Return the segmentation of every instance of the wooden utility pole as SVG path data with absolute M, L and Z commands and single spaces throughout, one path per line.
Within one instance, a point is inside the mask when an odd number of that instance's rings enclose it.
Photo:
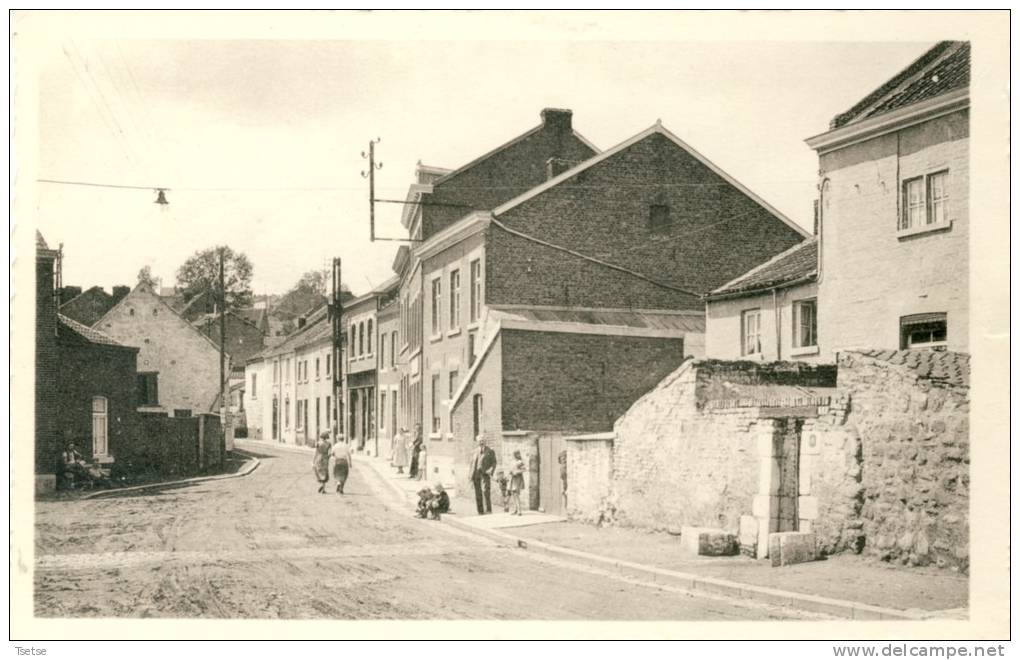
M 344 419 L 343 412 L 344 407 L 342 383 L 342 370 L 343 366 L 342 353 L 343 336 L 341 291 L 342 287 L 342 265 L 340 257 L 334 257 L 332 261 L 332 295 L 329 310 L 332 323 L 332 349 L 333 371 L 332 391 L 333 389 L 335 423 L 338 434 L 342 432 Z
M 370 242 L 376 241 L 375 232 L 375 216 L 374 212 L 375 204 L 375 196 L 374 175 L 375 171 L 382 168 L 383 164 L 375 162 L 374 148 L 377 143 L 381 141 L 381 137 L 374 140 L 370 140 L 368 153 L 362 152 L 362 158 L 368 158 L 369 162 L 368 170 L 361 172 L 362 176 L 369 179 L 369 195 L 370 217 Z M 389 239 L 379 239 L 383 241 Z

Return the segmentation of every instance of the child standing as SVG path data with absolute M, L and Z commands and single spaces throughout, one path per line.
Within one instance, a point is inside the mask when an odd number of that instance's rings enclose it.
M 511 515 L 522 515 L 520 497 L 521 492 L 524 488 L 524 472 L 526 467 L 519 450 L 513 453 L 514 464 L 510 472 L 509 492 L 511 501 Z
M 509 511 L 509 501 L 508 480 L 503 470 L 499 470 L 496 475 L 496 479 L 502 499 L 503 509 L 504 513 Z
M 427 451 L 427 445 L 423 443 L 420 448 L 418 456 L 417 473 L 416 475 L 418 480 L 423 481 L 428 478 Z

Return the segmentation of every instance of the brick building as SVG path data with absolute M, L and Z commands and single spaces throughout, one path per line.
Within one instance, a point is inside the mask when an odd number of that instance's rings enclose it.
M 125 296 L 130 292 L 130 287 L 124 286 L 114 286 L 111 294 L 106 293 L 102 286 L 94 286 L 72 297 L 66 298 L 60 306 L 60 313 L 65 316 L 86 326 L 92 326 L 110 309 Z M 64 287 L 65 292 L 71 287 Z
M 67 442 L 74 442 L 79 452 L 89 461 L 109 462 L 131 442 L 136 432 L 136 362 L 138 349 L 122 345 L 104 334 L 57 313 L 58 296 L 55 287 L 61 252 L 49 249 L 43 237 L 37 232 L 36 261 L 36 313 L 35 458 L 36 492 L 46 492 L 55 489 L 61 451 Z
M 818 339 L 822 357 L 831 361 L 836 352 L 855 347 L 889 349 L 933 347 L 966 352 L 968 345 L 969 306 L 968 213 L 969 85 L 970 51 L 969 42 L 940 42 L 849 110 L 832 119 L 829 131 L 808 139 L 807 144 L 818 153 L 820 174 L 818 296 Z
M 148 411 L 187 415 L 208 412 L 219 412 L 220 378 L 220 355 L 218 346 L 179 314 L 147 284 L 140 283 L 92 327 L 122 343 L 138 348 L 139 392 L 139 406 Z
M 819 360 L 817 316 L 817 240 L 812 237 L 711 292 L 706 298 L 706 356 L 710 358 L 768 361 L 795 360 L 812 362 Z
M 394 436 L 399 430 L 401 422 L 400 387 L 402 374 L 398 364 L 398 352 L 400 345 L 400 322 L 399 289 L 392 284 L 388 293 L 380 299 L 377 313 L 378 351 L 377 362 L 378 416 L 378 436 L 381 455 L 385 457 L 391 457 Z
M 423 427 L 430 444 L 430 465 L 439 477 L 465 487 L 467 459 L 477 433 L 484 432 L 505 460 L 513 447 L 544 454 L 545 466 L 563 445 L 546 439 L 554 433 L 608 431 L 616 415 L 687 356 L 703 354 L 704 315 L 701 295 L 804 239 L 806 233 L 658 124 L 613 148 L 561 172 L 550 162 L 545 181 L 489 210 L 470 212 L 416 246 L 413 257 L 420 261 L 424 304 L 421 311 Z

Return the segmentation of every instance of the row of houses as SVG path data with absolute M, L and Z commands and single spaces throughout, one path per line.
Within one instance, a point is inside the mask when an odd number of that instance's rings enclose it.
M 921 377 L 962 382 L 966 358 L 934 362 L 917 356 L 919 350 L 964 354 L 968 345 L 968 43 L 941 42 L 806 141 L 819 155 L 819 177 L 814 232 L 799 226 L 658 122 L 610 149 L 600 150 L 575 129 L 571 110 L 545 109 L 536 127 L 452 170 L 418 164 L 402 218 L 409 244 L 396 250 L 393 280 L 344 307 L 341 399 L 339 407 L 308 364 L 330 364 L 331 340 L 311 328 L 248 363 L 244 408 L 259 411 L 262 438 L 299 443 L 332 426 L 372 453 L 387 455 L 394 430 L 419 426 L 429 447 L 429 477 L 469 489 L 467 469 L 476 438 L 484 436 L 504 463 L 515 448 L 539 459 L 534 501 L 548 511 L 564 510 L 553 466 L 564 451 L 572 458 L 570 491 L 596 484 L 592 507 L 605 509 L 613 480 L 582 471 L 592 447 L 612 447 L 596 473 L 626 454 L 617 436 L 622 419 L 635 429 L 633 408 L 669 383 L 704 373 L 695 404 L 721 410 L 753 403 L 756 410 L 786 410 L 790 429 L 806 428 L 800 415 L 840 400 L 836 365 L 855 352 L 916 367 Z M 766 505 L 761 517 L 766 532 L 787 514 L 794 529 L 810 524 L 790 513 L 780 515 Z M 742 365 L 690 371 L 691 359 Z M 636 456 L 610 470 L 616 474 L 650 462 Z M 638 469 L 630 478 L 664 485 Z M 677 442 L 680 422 L 661 443 Z M 669 473 L 653 456 L 650 471 Z M 768 367 L 792 362 L 815 367 Z

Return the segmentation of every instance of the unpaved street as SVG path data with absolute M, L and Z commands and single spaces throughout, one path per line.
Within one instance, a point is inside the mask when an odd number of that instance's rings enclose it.
M 284 452 L 261 455 L 261 466 L 249 476 L 92 500 L 37 503 L 36 524 L 35 609 L 37 616 L 273 618 L 500 619 L 757 619 L 790 617 L 791 612 L 621 580 L 491 543 L 440 523 L 417 520 L 393 507 L 392 496 L 367 465 L 356 465 L 345 496 L 317 494 L 308 455 Z

